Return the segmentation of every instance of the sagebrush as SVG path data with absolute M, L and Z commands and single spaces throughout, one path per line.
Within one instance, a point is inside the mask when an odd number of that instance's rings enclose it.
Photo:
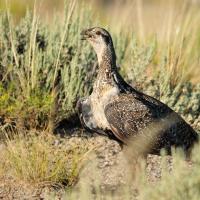
M 102 26 L 98 18 L 96 19 L 92 18 L 94 12 L 84 3 L 76 4 L 76 1 L 66 1 L 64 16 L 56 15 L 50 24 L 43 22 L 37 14 L 35 7 L 32 12 L 28 10 L 25 17 L 20 20 L 19 24 L 14 24 L 13 20 L 8 8 L 6 13 L 1 13 L 0 22 L 0 91 L 1 95 L 0 100 L 0 115 L 11 121 L 21 121 L 16 123 L 28 128 L 39 128 L 43 129 L 48 127 L 49 123 L 57 123 L 72 116 L 76 113 L 75 106 L 78 99 L 82 96 L 86 96 L 92 91 L 92 82 L 95 77 L 97 69 L 96 59 L 94 53 L 87 44 L 80 40 L 80 33 L 82 29 L 98 24 Z M 120 71 L 130 84 L 160 99 L 185 116 L 190 113 L 187 117 L 190 121 L 192 114 L 193 121 L 198 118 L 199 106 L 199 86 L 193 85 L 189 83 L 185 83 L 188 79 L 187 73 L 191 74 L 188 65 L 197 66 L 196 54 L 194 48 L 198 51 L 198 46 L 194 41 L 199 41 L 199 36 L 192 37 L 192 43 L 189 39 L 191 34 L 184 30 L 187 28 L 194 29 L 196 34 L 200 34 L 197 29 L 190 15 L 193 9 L 185 11 L 186 17 L 181 20 L 179 32 L 171 38 L 171 43 L 159 44 L 156 37 L 151 38 L 145 45 L 139 40 L 136 34 L 128 33 L 122 30 L 112 31 L 112 27 L 107 27 L 110 29 L 113 36 L 118 58 L 117 60 Z M 178 36 L 186 38 L 178 43 Z M 184 49 L 186 45 L 190 45 L 186 53 Z M 192 55 L 190 61 L 188 55 Z M 192 23 L 187 23 L 189 19 Z M 184 8 L 182 14 L 184 17 Z M 187 109 L 183 108 L 187 105 Z
M 71 186 L 76 182 L 81 165 L 79 162 L 88 150 L 86 145 L 68 147 L 64 145 L 55 145 L 58 138 L 45 133 L 52 133 L 52 129 L 65 120 L 69 123 L 76 120 L 76 102 L 80 97 L 89 95 L 92 90 L 92 84 L 98 70 L 97 61 L 95 54 L 88 44 L 80 40 L 80 33 L 84 28 L 99 26 L 107 28 L 112 35 L 116 51 L 118 69 L 127 82 L 136 88 L 166 103 L 182 116 L 198 131 L 200 131 L 200 85 L 199 80 L 200 24 L 200 11 L 186 1 L 171 1 L 170 5 L 158 10 L 150 10 L 152 15 L 158 12 L 161 17 L 155 19 L 161 23 L 157 23 L 155 28 L 148 11 L 141 1 L 127 1 L 124 5 L 119 4 L 117 10 L 123 15 L 121 21 L 113 18 L 119 15 L 114 13 L 114 9 L 106 14 L 104 9 L 97 17 L 97 12 L 86 2 L 69 0 L 65 2 L 64 14 L 55 13 L 49 22 L 45 22 L 38 13 L 37 5 L 31 10 L 27 10 L 26 15 L 17 22 L 13 19 L 8 6 L 5 11 L 0 13 L 0 136 L 3 146 L 1 155 L 0 170 L 1 177 L 7 176 L 30 183 L 43 183 L 48 182 L 53 185 L 57 184 Z M 174 155 L 175 166 L 172 175 L 165 171 L 161 181 L 152 186 L 145 180 L 145 175 L 141 174 L 139 185 L 139 199 L 178 199 L 199 199 L 199 159 L 198 155 L 199 147 L 194 148 L 193 156 L 195 164 L 191 171 L 187 169 L 180 154 Z M 131 193 L 128 188 L 124 193 L 124 199 L 129 199 Z M 84 194 L 88 200 L 92 194 L 88 194 L 84 190 Z M 73 197 L 73 193 L 66 193 L 66 198 Z M 102 198 L 102 194 L 98 194 L 97 198 Z M 109 13 L 109 19 L 104 19 Z M 108 198 L 112 199 L 112 195 Z

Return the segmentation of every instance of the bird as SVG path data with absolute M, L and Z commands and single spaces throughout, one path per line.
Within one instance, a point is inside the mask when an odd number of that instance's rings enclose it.
M 144 136 L 144 140 L 150 141 L 150 146 L 145 150 L 145 154 L 159 154 L 162 148 L 166 150 L 167 154 L 171 154 L 171 147 L 179 147 L 184 150 L 186 157 L 190 157 L 191 151 L 194 145 L 199 140 L 198 133 L 177 113 L 165 104 L 158 100 L 134 88 L 125 81 L 120 74 L 116 65 L 116 56 L 112 38 L 109 32 L 103 28 L 99 27 L 94 27 L 92 28 L 84 29 L 81 33 L 81 39 L 90 43 L 96 53 L 98 62 L 98 70 L 96 80 L 94 81 L 92 93 L 87 97 L 80 98 L 77 103 L 78 114 L 83 127 L 88 130 L 103 135 L 107 136 L 118 141 L 123 145 L 131 144 L 130 141 L 136 140 L 142 136 Z

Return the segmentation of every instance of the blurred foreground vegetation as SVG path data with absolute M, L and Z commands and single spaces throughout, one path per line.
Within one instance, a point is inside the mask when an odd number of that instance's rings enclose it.
M 117 61 L 121 73 L 128 82 L 137 88 L 161 100 L 166 103 L 184 117 L 196 130 L 200 132 L 200 77 L 199 73 L 200 65 L 200 13 L 200 8 L 185 1 L 179 5 L 171 3 L 166 5 L 166 9 L 163 13 L 163 7 L 159 7 L 157 14 L 163 15 L 162 21 L 157 20 L 156 16 L 152 15 L 152 24 L 147 19 L 155 10 L 139 1 L 134 1 L 134 6 L 117 4 L 113 4 L 113 19 L 107 17 L 105 8 L 96 18 L 96 9 L 83 2 L 73 1 L 66 1 L 63 15 L 54 13 L 50 23 L 41 19 L 37 6 L 31 11 L 25 11 L 22 18 L 16 23 L 8 7 L 5 11 L 0 13 L 0 134 L 5 136 L 9 132 L 18 133 L 37 132 L 36 136 L 25 136 L 12 140 L 8 137 L 6 141 L 7 148 L 3 157 L 5 161 L 0 168 L 3 172 L 9 168 L 13 170 L 11 175 L 20 179 L 22 176 L 25 181 L 41 182 L 49 181 L 62 183 L 63 179 L 68 180 L 71 186 L 78 174 L 66 173 L 67 153 L 80 157 L 87 151 L 82 148 L 82 154 L 71 151 L 66 152 L 66 149 L 56 150 L 51 145 L 51 136 L 45 136 L 50 138 L 50 142 L 45 140 L 42 135 L 52 131 L 52 127 L 58 126 L 60 122 L 67 119 L 72 124 L 76 117 L 76 102 L 80 97 L 89 95 L 92 89 L 92 83 L 96 75 L 97 67 L 95 54 L 88 44 L 80 40 L 80 33 L 83 28 L 95 26 L 105 26 L 112 34 L 117 55 Z M 171 180 L 171 174 L 163 179 L 158 187 L 145 190 L 148 194 L 144 199 L 151 194 L 166 196 L 167 189 L 172 183 L 176 186 L 173 194 L 169 191 L 169 199 L 183 199 L 179 190 L 185 191 L 186 199 L 198 199 L 199 195 L 197 189 L 200 185 L 198 178 L 199 156 L 198 158 L 199 146 L 194 151 L 195 161 L 197 165 L 192 172 L 188 172 L 180 166 Z M 122 12 L 121 20 L 116 27 L 117 13 Z M 36 161 L 40 165 L 44 163 L 44 168 L 39 168 L 35 165 Z M 41 150 L 44 155 L 43 159 L 38 157 Z M 72 164 L 68 167 L 76 169 L 77 165 Z M 51 157 L 52 152 L 59 156 L 55 158 Z M 52 162 L 56 164 L 57 168 L 51 168 Z M 186 176 L 191 176 L 188 184 Z M 191 187 L 194 191 L 194 197 L 190 191 Z M 152 200 L 158 197 L 152 195 Z M 130 16 L 130 12 L 137 14 Z M 45 172 L 48 167 L 49 173 Z M 147 9 L 149 14 L 145 15 Z M 66 158 L 62 161 L 62 156 Z

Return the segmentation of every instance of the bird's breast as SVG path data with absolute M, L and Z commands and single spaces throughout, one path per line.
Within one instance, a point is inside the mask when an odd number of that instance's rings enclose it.
M 107 86 L 108 87 L 99 88 L 99 90 L 95 90 L 91 95 L 91 104 L 93 115 L 95 119 L 97 126 L 102 129 L 107 130 L 105 129 L 110 129 L 110 126 L 106 118 L 104 110 L 107 104 L 111 102 L 113 99 L 113 98 L 117 97 L 119 93 L 119 89 L 117 87 L 113 87 Z

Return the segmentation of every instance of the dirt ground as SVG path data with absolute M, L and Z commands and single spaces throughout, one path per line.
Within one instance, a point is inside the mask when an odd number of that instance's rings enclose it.
M 60 186 L 49 186 L 47 183 L 36 185 L 31 184 L 29 185 L 22 182 L 15 181 L 8 177 L 4 177 L 0 182 L 0 199 L 32 200 L 41 199 L 85 199 L 81 194 L 87 190 L 88 195 L 93 195 L 94 199 L 96 194 L 100 193 L 106 195 L 106 194 L 116 196 L 119 200 L 120 194 L 128 188 L 132 191 L 133 199 L 137 199 L 137 188 L 135 185 L 135 176 L 141 173 L 141 167 L 133 162 L 127 157 L 125 149 L 117 142 L 104 136 L 92 135 L 86 132 L 76 132 L 69 136 L 59 137 L 61 141 L 56 141 L 55 144 L 63 145 L 80 144 L 83 142 L 89 146 L 93 146 L 94 150 L 90 152 L 84 166 L 81 170 L 79 177 L 75 186 L 71 189 L 69 193 L 67 188 Z M 155 182 L 159 180 L 161 176 L 161 169 L 160 164 L 161 160 L 160 156 L 153 155 L 149 155 L 145 163 L 145 172 L 147 179 L 151 182 Z M 169 171 L 172 167 L 171 157 L 168 157 Z M 75 197 L 71 198 L 68 195 Z

